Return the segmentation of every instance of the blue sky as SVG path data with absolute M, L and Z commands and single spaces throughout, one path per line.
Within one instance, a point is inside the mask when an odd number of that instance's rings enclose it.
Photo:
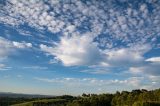
M 97 93 L 114 92 L 118 90 L 147 89 L 155 89 L 160 87 L 160 8 L 160 0 L 0 0 L 0 86 L 1 84 L 0 91 L 23 93 L 44 94 L 61 95 L 65 94 L 78 95 L 84 93 Z

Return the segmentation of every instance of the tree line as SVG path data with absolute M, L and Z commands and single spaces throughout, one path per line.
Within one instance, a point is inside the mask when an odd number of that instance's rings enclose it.
M 79 99 L 75 100 L 73 100 L 70 104 L 69 102 L 67 106 L 160 106 L 160 89 L 153 90 L 149 91 L 144 89 L 140 90 L 139 89 L 137 90 L 132 90 L 131 92 L 125 91 L 120 92 L 118 91 L 114 94 L 98 94 L 100 95 L 94 94 L 83 94 Z

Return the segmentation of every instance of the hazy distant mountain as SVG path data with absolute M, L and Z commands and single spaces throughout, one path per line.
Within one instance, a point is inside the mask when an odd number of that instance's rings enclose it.
M 17 98 L 21 97 L 28 98 L 39 98 L 50 97 L 54 97 L 50 95 L 46 95 L 32 94 L 25 94 L 19 93 L 5 92 L 0 92 L 0 97 L 6 97 Z

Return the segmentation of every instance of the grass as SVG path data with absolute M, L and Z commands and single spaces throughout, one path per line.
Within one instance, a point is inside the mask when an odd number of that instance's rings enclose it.
M 27 102 L 23 103 L 12 105 L 10 106 L 33 106 L 33 102 Z
M 66 100 L 64 99 L 41 99 L 43 100 L 39 100 L 27 102 L 18 104 L 10 105 L 13 106 L 33 106 L 33 103 L 49 103 L 62 102 L 66 102 Z

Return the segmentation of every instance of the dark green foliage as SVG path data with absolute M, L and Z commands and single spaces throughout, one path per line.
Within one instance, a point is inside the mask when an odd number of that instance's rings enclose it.
M 72 102 L 68 103 L 68 105 L 66 106 L 160 106 L 160 89 L 155 90 L 151 91 L 148 91 L 144 89 L 140 90 L 133 90 L 130 92 L 126 91 L 122 91 L 121 93 L 117 91 L 115 94 L 102 94 L 98 95 L 94 94 L 82 94 L 82 96 L 81 98 L 77 100 L 77 99 Z
M 120 93 L 116 93 L 113 98 L 112 101 L 112 106 L 160 106 L 160 89 L 155 90 L 151 91 L 148 91 L 143 89 L 141 90 L 132 90 L 132 92 L 129 92 L 123 91 Z
M 111 94 L 102 94 L 98 95 L 94 94 L 86 95 L 86 93 L 84 97 L 84 93 L 81 98 L 77 100 L 72 101 L 74 102 L 68 103 L 68 105 L 66 106 L 111 106 L 111 101 L 113 97 L 113 95 Z
M 153 102 L 134 102 L 133 106 L 160 106 L 160 102 L 155 102 L 151 101 Z

